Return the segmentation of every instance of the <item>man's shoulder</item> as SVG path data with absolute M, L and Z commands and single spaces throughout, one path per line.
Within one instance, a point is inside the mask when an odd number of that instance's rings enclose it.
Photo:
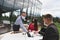
M 21 16 L 18 16 L 17 19 L 21 19 Z
M 53 28 L 57 26 L 53 23 L 54 24 L 51 24 L 47 27 L 49 28 Z
M 57 28 L 55 24 L 51 24 L 48 28 L 48 29 L 57 30 Z

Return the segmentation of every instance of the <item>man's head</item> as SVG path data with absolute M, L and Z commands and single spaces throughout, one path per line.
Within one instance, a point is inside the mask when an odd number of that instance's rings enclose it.
M 26 12 L 22 12 L 21 15 L 22 16 L 26 17 Z
M 53 19 L 52 15 L 48 14 L 44 15 L 43 16 L 43 20 L 46 25 L 49 25 L 52 21 L 53 23 Z

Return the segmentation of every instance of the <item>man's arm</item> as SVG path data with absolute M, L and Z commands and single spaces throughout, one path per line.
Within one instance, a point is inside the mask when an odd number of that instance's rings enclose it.
M 23 23 L 21 19 L 21 17 L 19 23 L 21 28 L 22 28 L 24 32 L 28 32 L 26 28 L 25 28 Z
M 20 23 L 19 21 L 20 25 L 21 29 L 22 28 L 24 32 L 27 32 L 28 37 L 32 37 L 31 36 L 27 30 L 24 26 L 22 21 L 20 17 Z
M 45 34 L 45 32 L 39 31 L 38 33 L 44 36 Z
M 45 35 L 46 28 L 42 28 L 39 32 L 39 34 Z

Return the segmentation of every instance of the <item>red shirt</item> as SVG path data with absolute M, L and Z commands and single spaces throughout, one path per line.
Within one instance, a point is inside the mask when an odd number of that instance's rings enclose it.
M 34 31 L 35 29 L 34 30 L 34 26 L 31 22 L 28 29 L 29 30 Z

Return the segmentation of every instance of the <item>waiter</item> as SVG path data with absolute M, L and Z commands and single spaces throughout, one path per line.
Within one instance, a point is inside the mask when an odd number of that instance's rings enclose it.
M 43 35 L 43 40 L 59 40 L 59 34 L 58 30 L 56 26 L 53 22 L 53 17 L 49 14 L 47 14 L 43 16 L 44 25 L 46 26 L 46 30 L 44 32 L 42 31 L 38 32 Z
M 16 20 L 13 26 L 13 29 L 14 33 L 17 32 L 19 32 L 20 27 L 22 29 L 23 29 L 24 32 L 26 32 L 28 37 L 32 37 L 31 36 L 27 30 L 24 25 L 26 22 L 25 18 L 26 16 L 26 12 L 22 12 L 21 14 Z
M 20 27 L 22 29 L 23 29 L 24 32 L 27 32 L 27 30 L 24 25 L 25 21 L 26 14 L 27 13 L 23 12 L 21 14 L 16 20 L 13 26 L 13 31 L 15 32 L 19 32 Z

